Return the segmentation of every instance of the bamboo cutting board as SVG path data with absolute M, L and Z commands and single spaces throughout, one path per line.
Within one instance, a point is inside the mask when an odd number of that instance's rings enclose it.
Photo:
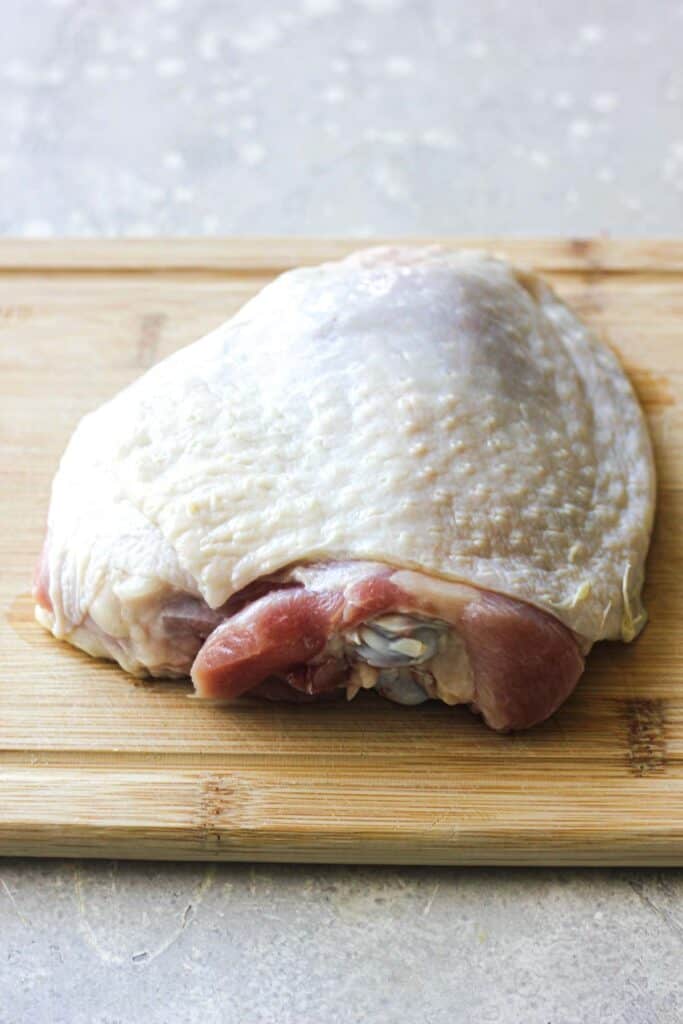
M 429 863 L 683 864 L 683 242 L 509 241 L 486 239 L 459 243 L 494 249 L 542 272 L 623 358 L 648 415 L 656 447 L 660 485 L 658 517 L 646 595 L 652 621 L 634 646 L 603 645 L 594 652 L 578 692 L 550 722 L 523 735 L 495 736 L 466 711 L 430 705 L 406 710 L 365 694 L 350 704 L 299 707 L 246 703 L 222 710 L 190 700 L 187 684 L 136 681 L 51 639 L 33 622 L 29 580 L 42 536 L 51 474 L 76 420 L 162 357 L 219 324 L 276 273 L 294 265 L 340 255 L 355 246 L 335 241 L 143 241 L 50 243 L 0 242 L 0 481 L 0 852 L 8 854 Z

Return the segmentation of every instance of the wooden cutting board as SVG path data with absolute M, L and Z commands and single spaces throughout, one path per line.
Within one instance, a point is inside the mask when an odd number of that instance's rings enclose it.
M 341 255 L 355 246 L 349 242 L 282 240 L 0 243 L 0 510 L 0 852 L 8 854 L 428 863 L 683 864 L 683 242 L 534 241 L 486 239 L 454 244 L 491 248 L 540 271 L 620 354 L 647 411 L 656 447 L 660 483 L 658 516 L 646 596 L 652 621 L 635 645 L 601 645 L 575 695 L 550 722 L 523 735 L 495 736 L 466 711 L 433 705 L 405 710 L 367 694 L 350 704 L 299 707 L 246 703 L 222 710 L 191 700 L 188 684 L 134 681 L 112 665 L 90 659 L 46 635 L 33 621 L 30 582 L 45 519 L 49 486 L 59 456 L 78 419 L 162 357 L 223 321 L 274 275 L 291 266 Z

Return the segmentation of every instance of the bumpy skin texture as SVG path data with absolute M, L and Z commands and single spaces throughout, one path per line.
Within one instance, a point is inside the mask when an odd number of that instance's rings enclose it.
M 193 641 L 170 629 L 162 611 L 185 595 L 207 610 L 207 620 L 242 588 L 287 566 L 319 560 L 372 560 L 445 580 L 462 581 L 543 609 L 580 638 L 585 649 L 600 638 L 632 639 L 646 620 L 640 597 L 654 506 L 654 472 L 648 432 L 628 381 L 611 351 L 601 345 L 541 281 L 482 254 L 409 248 L 368 250 L 340 262 L 284 273 L 218 330 L 161 363 L 80 423 L 64 455 L 53 486 L 38 616 L 49 629 L 94 653 L 116 658 L 128 671 L 184 675 Z

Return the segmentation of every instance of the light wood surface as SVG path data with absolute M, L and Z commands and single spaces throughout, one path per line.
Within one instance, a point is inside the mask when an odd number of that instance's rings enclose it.
M 645 594 L 652 621 L 635 645 L 603 645 L 593 653 L 580 688 L 553 720 L 527 733 L 505 738 L 491 733 L 466 711 L 433 705 L 406 710 L 365 694 L 349 705 L 291 707 L 247 702 L 228 709 L 193 701 L 185 683 L 143 683 L 54 641 L 33 622 L 30 582 L 45 519 L 50 479 L 76 421 L 153 363 L 227 318 L 274 274 L 290 266 L 340 255 L 358 243 L 301 239 L 209 241 L 0 242 L 0 654 L 0 853 L 9 854 L 428 863 L 683 864 L 683 242 L 639 242 L 470 239 L 454 243 L 493 249 L 541 271 L 622 357 L 647 412 L 656 448 L 660 485 L 658 517 Z

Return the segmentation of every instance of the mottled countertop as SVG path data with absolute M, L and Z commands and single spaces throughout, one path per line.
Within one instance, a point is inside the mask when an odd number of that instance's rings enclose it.
M 110 0 L 4 0 L 0 49 L 0 233 L 5 235 L 310 234 L 469 233 L 683 235 L 683 4 L 678 0 L 548 0 L 544 3 L 449 0 L 228 0 Z M 683 875 L 675 870 L 530 870 L 135 864 L 0 860 L 0 1024 L 165 1024 L 172 1021 L 231 1024 L 391 1024 L 395 1022 L 544 1024 L 679 1024 L 683 1014 Z
M 529 0 L 293 0 L 288 5 L 271 0 L 113 0 L 105 4 L 83 0 L 3 0 L 3 31 L 0 37 L 0 233 L 33 236 L 72 234 L 329 233 L 364 237 L 389 233 L 676 234 L 683 228 L 683 6 L 680 0 L 545 0 L 543 4 Z

